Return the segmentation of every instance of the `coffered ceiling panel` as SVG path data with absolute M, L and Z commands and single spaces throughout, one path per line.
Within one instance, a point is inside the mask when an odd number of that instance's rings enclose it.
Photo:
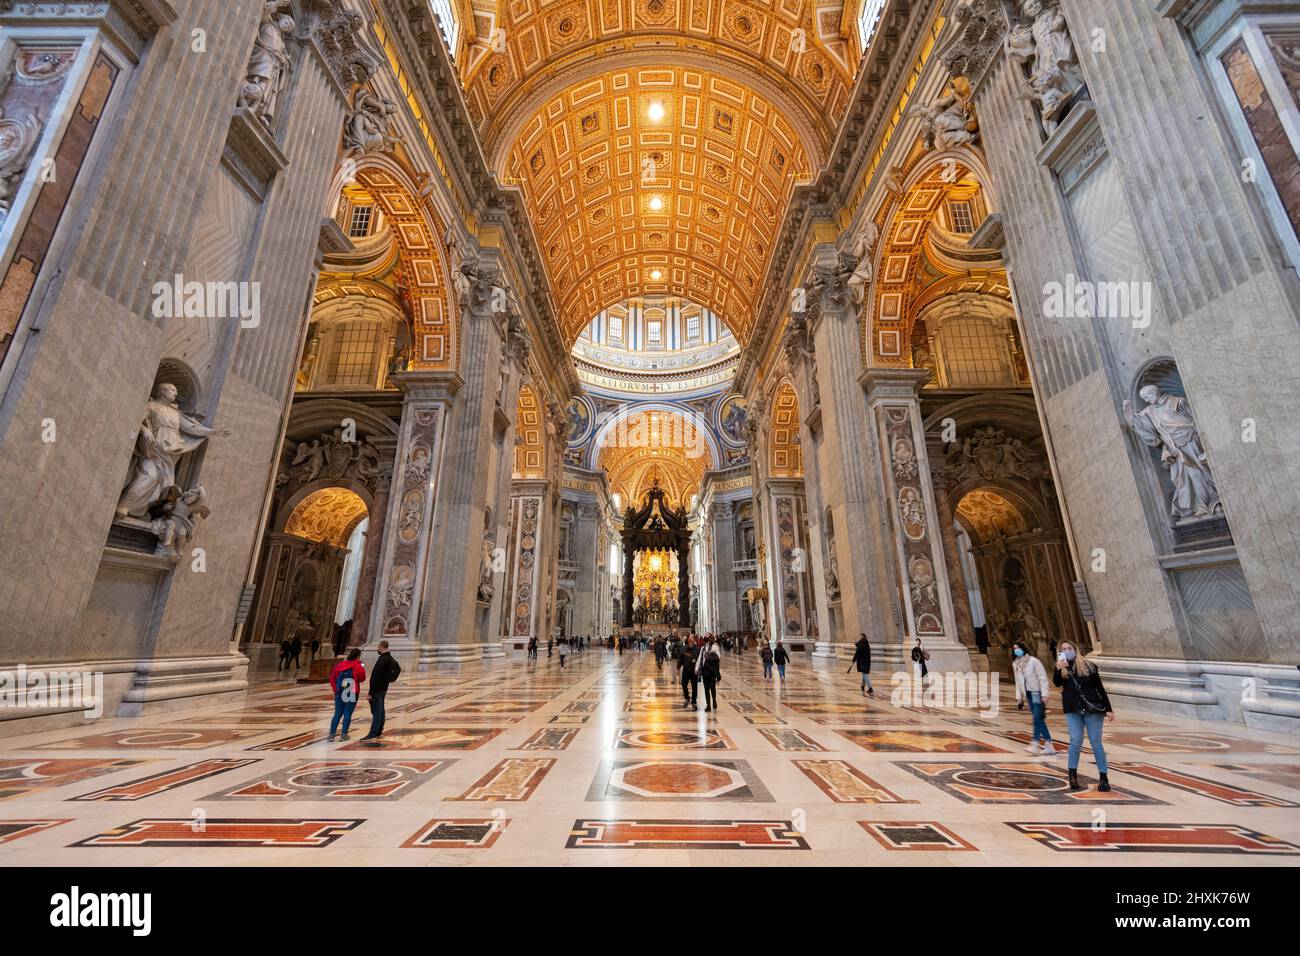
M 573 341 L 597 311 L 635 296 L 677 295 L 692 299 L 722 316 L 741 342 L 747 342 L 759 289 L 781 217 L 796 180 L 812 173 L 808 150 L 783 113 L 751 88 L 708 71 L 677 66 L 613 70 L 566 89 L 542 103 L 515 136 L 506 163 L 504 179 L 521 187 L 545 261 L 567 339 Z

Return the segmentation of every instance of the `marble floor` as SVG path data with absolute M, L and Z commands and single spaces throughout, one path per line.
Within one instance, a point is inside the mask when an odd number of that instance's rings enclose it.
M 332 706 L 328 686 L 263 679 L 241 703 L 132 719 L 125 718 L 0 740 L 0 865 L 702 865 L 1297 865 L 1300 861 L 1300 739 L 1231 725 L 1125 713 L 1105 731 L 1113 791 L 1098 793 L 1090 754 L 1080 767 L 1088 788 L 1075 794 L 1066 785 L 1064 755 L 1046 759 L 1025 754 L 1030 717 L 1016 709 L 1004 682 L 996 717 L 962 707 L 891 706 L 888 676 L 879 673 L 876 699 L 861 696 L 856 675 L 803 658 L 791 664 L 787 681 L 764 681 L 754 654 L 724 659 L 719 712 L 685 710 L 670 661 L 658 672 L 651 654 L 599 650 L 537 662 L 499 661 L 404 675 L 388 696 L 388 729 L 379 747 L 361 744 L 370 716 L 363 701 L 347 743 L 324 740 Z M 1059 741 L 1066 737 L 1060 711 L 1049 707 L 1049 724 Z

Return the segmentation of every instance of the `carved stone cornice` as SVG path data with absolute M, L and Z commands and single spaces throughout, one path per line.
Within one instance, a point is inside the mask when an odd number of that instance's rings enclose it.
M 307 34 L 317 45 L 330 74 L 345 94 L 357 86 L 368 82 L 378 69 L 380 62 L 376 55 L 366 48 L 364 41 L 366 23 L 362 14 L 348 8 L 343 0 L 304 0 L 304 6 L 308 14 Z
M 0 0 L 0 24 L 16 25 L 21 21 L 24 25 L 47 23 L 65 26 L 88 24 L 97 26 L 121 42 L 123 46 L 138 55 L 149 40 L 158 32 L 176 21 L 177 15 L 171 0 Z

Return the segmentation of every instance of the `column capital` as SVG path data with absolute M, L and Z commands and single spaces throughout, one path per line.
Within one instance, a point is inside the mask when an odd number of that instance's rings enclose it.
M 916 400 L 920 390 L 932 375 L 929 369 L 874 367 L 865 370 L 859 378 L 859 382 L 865 390 L 869 403 L 888 400 Z
M 393 374 L 389 379 L 397 384 L 404 394 L 404 403 L 417 401 L 450 402 L 464 383 L 462 377 L 455 371 L 410 370 Z

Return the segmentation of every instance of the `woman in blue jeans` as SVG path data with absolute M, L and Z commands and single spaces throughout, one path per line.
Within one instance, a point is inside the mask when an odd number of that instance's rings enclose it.
M 1017 705 L 1018 710 L 1029 703 L 1033 720 L 1032 741 L 1026 752 L 1034 755 L 1051 756 L 1056 754 L 1050 732 L 1045 721 L 1045 710 L 1049 687 L 1045 668 L 1040 660 L 1031 654 L 1024 643 L 1017 641 L 1012 646 Z
M 330 674 L 330 684 L 334 694 L 335 707 L 327 738 L 328 742 L 334 740 L 336 731 L 342 719 L 342 740 L 347 740 L 352 715 L 359 697 L 361 685 L 365 679 L 364 665 L 359 660 L 361 652 L 360 647 L 353 647 L 349 651 L 346 659 L 337 663 Z
M 1114 719 L 1114 713 L 1096 666 L 1078 653 L 1077 648 L 1070 642 L 1061 642 L 1053 683 L 1062 689 L 1062 708 L 1066 717 L 1070 738 L 1068 768 L 1071 791 L 1084 789 L 1078 780 L 1077 771 L 1084 733 L 1086 729 L 1099 773 L 1098 791 L 1109 791 L 1108 766 L 1102 738 L 1103 722 Z

